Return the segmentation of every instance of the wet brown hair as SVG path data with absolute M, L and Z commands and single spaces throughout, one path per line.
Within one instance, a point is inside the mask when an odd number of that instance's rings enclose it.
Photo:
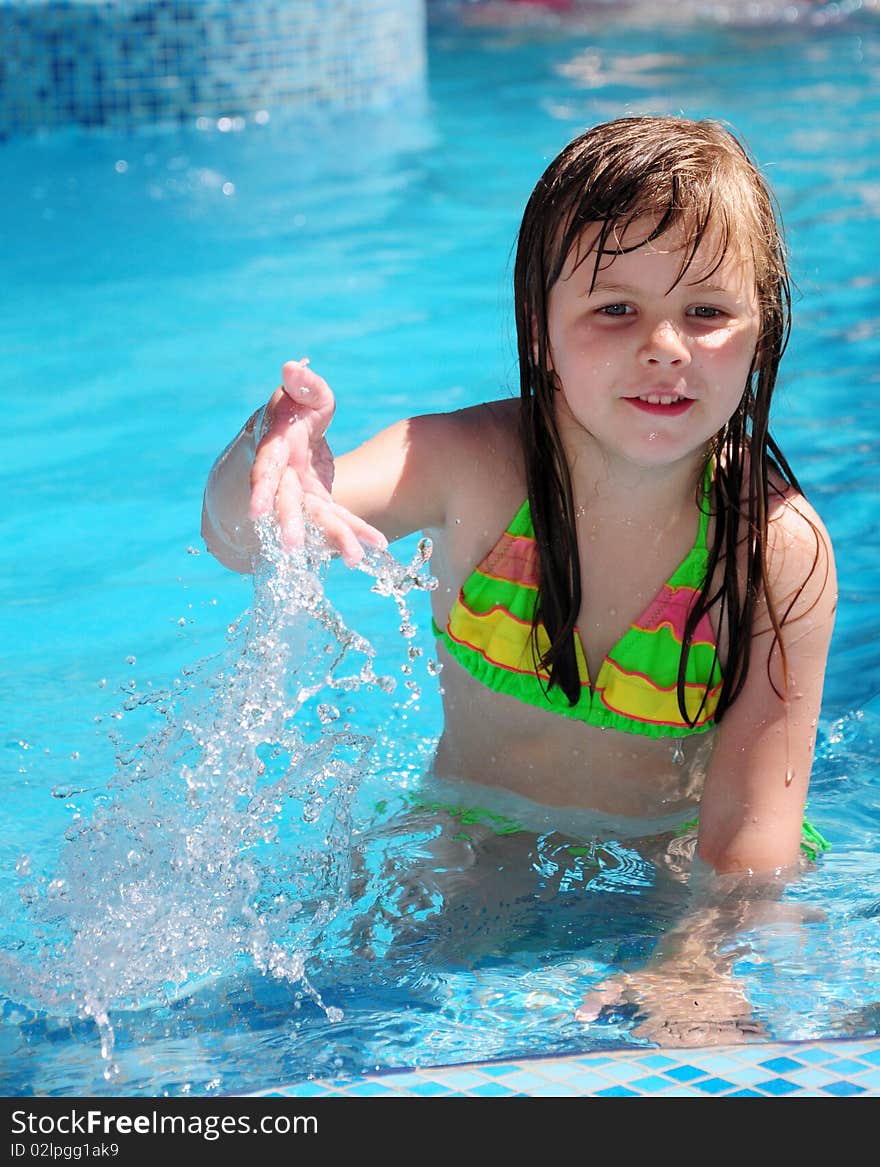
M 772 193 L 738 137 L 719 121 L 644 116 L 622 118 L 595 126 L 569 143 L 546 169 L 527 203 L 518 235 L 514 285 L 521 396 L 520 426 L 531 512 L 540 558 L 540 586 L 533 624 L 532 643 L 536 666 L 549 670 L 549 686 L 559 685 L 573 706 L 580 693 L 573 634 L 581 602 L 581 584 L 572 485 L 554 410 L 555 377 L 549 351 L 547 308 L 549 294 L 588 227 L 596 241 L 577 263 L 592 262 L 594 283 L 602 263 L 623 252 L 620 241 L 638 219 L 654 224 L 650 234 L 624 250 L 631 251 L 675 228 L 685 240 L 680 278 L 688 271 L 704 239 L 714 244 L 707 273 L 701 250 L 699 275 L 704 279 L 730 255 L 749 264 L 754 271 L 760 316 L 758 344 L 737 410 L 712 440 L 706 456 L 716 459 L 713 489 L 714 533 L 704 585 L 687 619 L 678 677 L 678 702 L 683 718 L 692 725 L 703 712 L 688 717 L 684 697 L 685 668 L 693 634 L 702 616 L 717 605 L 717 622 L 727 648 L 716 722 L 740 692 L 748 670 L 756 603 L 763 590 L 778 644 L 782 624 L 770 602 L 766 562 L 769 473 L 771 468 L 796 489 L 801 488 L 769 431 L 770 405 L 780 361 L 789 336 L 791 295 L 784 240 Z M 550 648 L 539 654 L 536 628 L 545 626 Z M 738 546 L 745 539 L 745 580 L 740 576 Z M 712 581 L 721 562 L 721 584 L 712 592 Z

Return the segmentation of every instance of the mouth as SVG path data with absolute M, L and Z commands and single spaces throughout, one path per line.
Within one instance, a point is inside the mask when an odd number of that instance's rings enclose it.
M 694 404 L 694 400 L 673 392 L 651 392 L 639 396 L 627 397 L 623 399 L 643 411 L 665 416 L 677 416 L 685 412 Z

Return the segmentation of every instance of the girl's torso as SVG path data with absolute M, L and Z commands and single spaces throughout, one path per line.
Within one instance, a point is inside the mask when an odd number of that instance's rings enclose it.
M 650 817 L 689 812 L 698 801 L 715 731 L 661 739 L 581 722 L 490 688 L 462 667 L 438 640 L 445 722 L 434 765 L 437 775 L 505 789 L 538 803 L 589 809 L 612 815 Z M 587 674 L 595 679 L 606 656 L 693 548 L 701 520 L 696 505 L 671 524 L 636 515 L 612 522 L 594 505 L 578 508 L 578 533 L 582 586 L 578 628 Z M 432 568 L 439 585 L 432 596 L 434 621 L 443 630 L 464 583 L 494 547 L 528 494 L 517 433 L 518 401 L 501 401 L 466 412 L 445 528 L 428 532 L 434 541 Z

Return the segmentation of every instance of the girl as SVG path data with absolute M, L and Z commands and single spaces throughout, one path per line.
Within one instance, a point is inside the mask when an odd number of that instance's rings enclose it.
M 325 439 L 335 405 L 329 386 L 302 361 L 285 364 L 282 385 L 214 464 L 206 491 L 202 529 L 208 548 L 231 569 L 250 571 L 259 549 L 253 521 L 274 510 L 288 546 L 302 544 L 304 513 L 351 565 L 374 546 L 422 529 L 433 539 L 433 612 L 443 679 L 445 724 L 434 762 L 437 776 L 514 793 L 521 803 L 663 826 L 699 816 L 697 854 L 718 872 L 770 872 L 792 865 L 805 838 L 803 817 L 836 599 L 834 560 L 828 535 L 767 428 L 771 399 L 789 328 L 789 283 L 782 236 L 766 184 L 737 138 L 719 123 L 664 117 L 627 117 L 596 126 L 565 147 L 538 181 L 521 221 L 514 276 L 521 396 L 449 413 L 410 417 L 334 461 Z

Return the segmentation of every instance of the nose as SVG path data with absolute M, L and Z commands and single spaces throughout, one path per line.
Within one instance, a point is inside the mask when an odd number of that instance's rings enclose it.
M 671 320 L 664 319 L 657 321 L 650 325 L 640 348 L 639 357 L 642 363 L 648 366 L 669 366 L 674 367 L 689 364 L 691 359 L 690 350 L 680 333 Z

